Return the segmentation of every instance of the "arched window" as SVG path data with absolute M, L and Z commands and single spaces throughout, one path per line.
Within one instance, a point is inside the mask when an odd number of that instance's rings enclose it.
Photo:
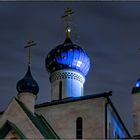
M 63 99 L 62 98 L 62 81 L 60 81 L 59 84 L 59 100 Z
M 82 135 L 83 127 L 83 119 L 80 117 L 78 117 L 76 121 L 76 139 L 82 139 Z

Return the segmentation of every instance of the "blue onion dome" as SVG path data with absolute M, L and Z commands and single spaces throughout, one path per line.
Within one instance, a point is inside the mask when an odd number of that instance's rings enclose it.
M 85 76 L 86 76 L 89 70 L 90 66 L 90 60 L 86 52 L 81 47 L 77 45 L 72 43 L 71 39 L 68 37 L 67 36 L 63 44 L 59 45 L 55 48 L 50 51 L 47 56 L 45 62 L 46 68 L 47 70 L 50 74 L 58 70 L 69 69 L 71 69 L 76 70 L 80 72 Z
M 134 88 L 133 86 L 132 93 L 132 94 L 139 93 L 140 93 L 140 78 L 136 81 L 135 86 Z
M 28 66 L 28 68 L 27 72 L 24 77 L 23 79 L 22 79 L 18 82 L 16 87 L 18 92 L 21 93 L 25 92 L 34 93 L 32 94 L 37 95 L 39 91 L 39 87 L 37 83 L 32 76 L 30 68 L 30 66 Z
M 140 77 L 136 82 L 135 86 L 138 87 L 140 87 Z

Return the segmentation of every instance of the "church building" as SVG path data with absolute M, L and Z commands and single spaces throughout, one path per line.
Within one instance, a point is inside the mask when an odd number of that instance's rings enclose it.
M 70 17 L 73 12 L 68 8 L 65 12 L 64 18 L 66 19 L 66 36 L 64 42 L 51 50 L 48 54 L 45 60 L 45 66 L 49 75 L 49 80 L 51 84 L 51 101 L 39 104 L 35 104 L 39 91 L 39 87 L 36 80 L 33 77 L 31 71 L 30 56 L 29 59 L 27 71 L 25 75 L 22 79 L 18 81 L 16 86 L 18 94 L 13 97 L 11 101 L 7 106 L 6 110 L 0 113 L 0 139 L 66 139 L 88 139 L 129 138 L 140 138 L 140 103 L 139 105 L 140 95 L 136 93 L 140 93 L 140 80 L 138 80 L 136 87 L 134 87 L 132 91 L 133 103 L 134 132 L 131 136 L 118 113 L 110 98 L 113 92 L 109 91 L 98 94 L 86 95 L 84 91 L 84 84 L 86 80 L 86 76 L 90 68 L 90 59 L 88 55 L 84 49 L 80 46 L 74 43 L 71 39 Z M 29 41 L 26 47 L 30 50 L 35 44 L 33 41 Z

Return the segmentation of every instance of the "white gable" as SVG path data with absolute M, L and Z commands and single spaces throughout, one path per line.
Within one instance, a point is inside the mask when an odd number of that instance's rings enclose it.
M 3 115 L 0 120 L 0 128 L 4 125 L 7 120 L 11 122 L 17 126 L 23 134 L 26 134 L 25 137 L 30 138 L 44 138 L 40 132 L 35 126 L 23 110 L 20 106 L 15 99 L 14 97 L 11 102 L 5 111 Z

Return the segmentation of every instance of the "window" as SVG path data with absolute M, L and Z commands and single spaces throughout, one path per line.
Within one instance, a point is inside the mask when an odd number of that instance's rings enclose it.
M 63 99 L 62 98 L 62 81 L 60 81 L 59 84 L 59 100 Z
M 109 121 L 109 138 L 112 138 L 112 132 L 111 123 Z
M 83 96 L 83 87 L 81 87 L 81 96 Z
M 83 121 L 81 117 L 78 117 L 76 121 L 76 139 L 82 139 L 82 133 L 83 125 Z

